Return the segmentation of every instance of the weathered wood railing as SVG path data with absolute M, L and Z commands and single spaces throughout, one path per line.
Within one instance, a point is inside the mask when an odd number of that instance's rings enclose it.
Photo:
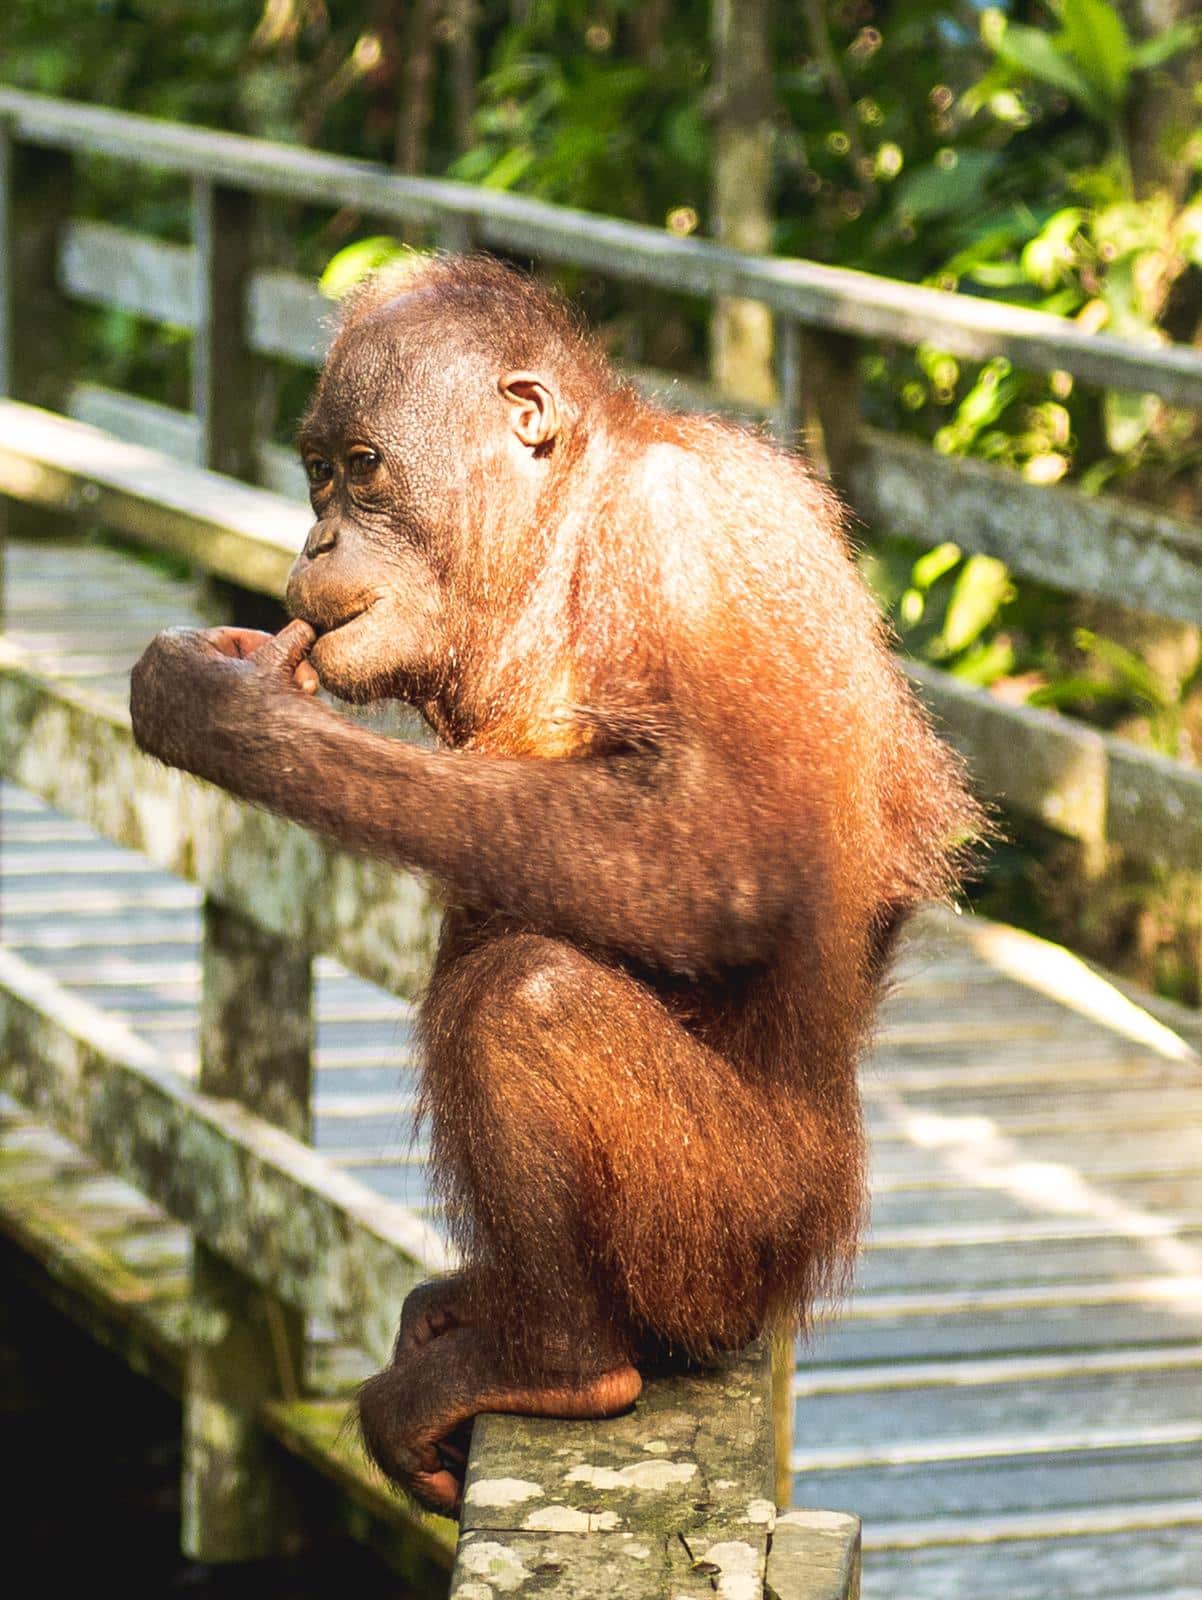
M 250 260 L 254 198 L 283 197 L 424 229 L 437 244 L 493 246 L 590 269 L 623 281 L 714 297 L 735 294 L 764 301 L 776 317 L 780 396 L 772 426 L 790 438 L 801 423 L 820 434 L 840 485 L 870 529 L 997 555 L 1017 573 L 1077 593 L 1187 621 L 1202 621 L 1202 529 L 1149 506 L 1025 483 L 1015 471 L 956 458 L 870 428 L 859 417 L 850 337 L 930 344 L 966 358 L 1007 357 L 1022 367 L 1068 373 L 1085 383 L 1156 392 L 1170 402 L 1202 407 L 1202 352 L 1175 345 L 1147 346 L 1096 334 L 1046 314 L 796 260 L 749 257 L 706 242 L 457 183 L 399 177 L 371 164 L 0 90 L 1 166 L 9 172 L 0 218 L 0 390 L 60 408 L 133 442 L 153 441 L 164 452 L 299 495 L 299 477 L 290 457 L 270 444 L 259 357 L 315 364 L 324 350 L 328 309 L 311 282 Z M 1048 712 L 1007 704 L 931 669 L 913 671 L 933 709 L 969 758 L 981 786 L 1015 810 L 1083 843 L 1111 842 L 1184 869 L 1202 865 L 1202 774 Z M 190 414 L 72 381 L 61 312 L 71 300 L 117 308 L 193 330 L 193 408 Z M 71 154 L 102 154 L 192 181 L 195 225 L 191 248 L 70 216 Z M 38 484 L 21 491 L 64 506 L 92 495 L 137 535 L 139 516 L 100 463 L 56 485 L 50 444 Z M 676 404 L 714 405 L 714 394 L 660 374 Z
M 292 460 L 273 446 L 264 359 L 316 364 L 324 347 L 326 307 L 309 282 L 254 261 L 256 203 L 267 196 L 343 208 L 424 230 L 442 246 L 492 245 L 665 289 L 756 298 L 773 308 L 778 333 L 780 402 L 769 423 L 788 438 L 803 424 L 820 434 L 834 476 L 873 529 L 1000 555 L 1017 571 L 1075 592 L 1192 621 L 1202 620 L 1202 530 L 1146 507 L 1025 484 L 1014 474 L 883 435 L 860 422 L 849 337 L 931 343 L 967 358 L 1005 355 L 1020 365 L 1202 406 L 1202 354 L 1086 334 L 1049 316 L 798 261 L 752 258 L 696 240 L 451 183 L 401 178 L 367 164 L 0 90 L 0 393 L 0 495 L 54 512 L 84 515 L 246 588 L 276 596 L 307 521 Z M 295 1313 L 316 1310 L 381 1357 L 404 1286 L 440 1257 L 437 1239 L 405 1213 L 330 1172 L 301 1142 L 307 1119 L 309 954 L 322 949 L 398 993 L 412 992 L 429 948 L 430 912 L 410 879 L 329 851 L 306 834 L 137 760 L 122 710 L 39 676 L 7 645 L 0 657 L 0 770 L 203 887 L 208 898 L 201 1091 L 181 1088 L 144 1050 L 7 958 L 0 989 L 5 1080 L 60 1127 L 188 1220 L 199 1241 L 198 1294 L 237 1304 L 252 1284 L 280 1298 L 280 1315 L 254 1351 L 199 1350 L 191 1378 L 194 1550 L 250 1548 L 286 1512 L 238 1507 L 230 1486 L 255 1453 L 254 1406 L 227 1407 L 231 1360 L 278 1382 L 278 1329 L 296 1340 Z M 761 1420 L 744 1435 L 748 1465 L 731 1500 L 660 1500 L 653 1516 L 631 1493 L 629 1421 L 587 1447 L 604 1467 L 584 1500 L 528 1471 L 529 1503 L 496 1504 L 496 1461 L 540 1438 L 538 1426 L 490 1421 L 475 1442 L 461 1581 L 538 1553 L 539 1583 L 605 1549 L 605 1528 L 650 1538 L 658 1556 L 624 1577 L 621 1593 L 683 1592 L 716 1576 L 705 1552 L 732 1543 L 719 1593 L 753 1593 L 768 1545 L 767 1382 L 761 1358 L 729 1383 Z M 988 791 L 1072 838 L 1112 842 L 1189 870 L 1202 866 L 1202 774 L 1051 713 L 1006 704 L 926 667 L 909 670 Z M 64 312 L 73 301 L 117 308 L 192 331 L 192 409 L 185 413 L 76 381 Z M 194 227 L 190 248 L 71 216 L 72 158 L 83 153 L 173 173 L 192 183 Z M 830 1594 L 851 1593 L 854 1539 L 845 1523 L 810 1522 L 778 1536 L 766 1579 L 779 1595 L 808 1593 L 783 1554 L 802 1543 L 829 1551 Z M 293 1020 L 234 1054 L 228 1016 L 259 1010 L 274 984 Z M 716 397 L 682 381 L 668 395 L 680 404 L 714 404 Z M 651 1419 L 690 1402 L 666 1390 L 642 1410 Z M 680 1484 L 704 1480 L 706 1467 L 676 1452 Z M 220 1429 L 204 1425 L 210 1407 L 225 1408 Z

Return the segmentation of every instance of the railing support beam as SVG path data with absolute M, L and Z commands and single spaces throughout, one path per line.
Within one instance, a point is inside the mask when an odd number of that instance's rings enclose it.
M 72 159 L 69 154 L 26 146 L 16 140 L 12 117 L 0 116 L 0 394 L 49 408 L 64 409 L 68 393 L 72 310 L 57 286 L 60 242 L 70 218 L 72 194 Z M 36 533 L 46 532 L 45 515 L 0 498 L 0 617 L 3 605 L 3 549 L 6 538 L 27 528 Z
M 287 1550 L 300 1540 L 287 1463 L 259 1426 L 256 1417 L 266 1400 L 299 1398 L 304 1352 L 304 1317 L 257 1286 L 199 1242 L 193 1252 L 193 1298 L 198 1310 L 185 1378 L 182 1546 L 193 1559 L 212 1562 L 256 1559 Z M 209 899 L 203 913 L 200 1087 L 204 1093 L 238 1101 L 302 1141 L 309 1136 L 313 1022 L 310 956 Z

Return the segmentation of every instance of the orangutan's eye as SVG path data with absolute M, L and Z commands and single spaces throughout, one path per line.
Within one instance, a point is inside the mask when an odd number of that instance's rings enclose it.
M 304 466 L 309 485 L 313 487 L 320 487 L 330 482 L 333 475 L 332 465 L 328 460 L 315 456 L 305 457 Z
M 370 477 L 381 466 L 381 457 L 377 452 L 369 448 L 364 447 L 353 450 L 348 456 L 348 474 L 354 479 L 362 480 Z

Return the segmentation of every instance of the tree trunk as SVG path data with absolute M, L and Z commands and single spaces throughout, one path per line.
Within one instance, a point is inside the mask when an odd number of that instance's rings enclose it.
M 477 103 L 477 85 L 478 67 L 475 32 L 478 19 L 477 0 L 447 0 L 445 22 L 448 53 L 452 125 L 456 149 L 461 154 L 471 147 L 473 139 L 473 126 Z
M 419 174 L 425 166 L 428 130 L 431 116 L 434 57 L 433 29 L 439 7 L 438 0 L 413 0 L 405 33 L 405 56 L 401 69 L 399 84 L 400 102 L 397 119 L 395 147 L 395 165 L 401 173 Z
M 773 216 L 771 199 L 772 123 L 774 103 L 774 80 L 771 46 L 772 0 L 713 0 L 711 23 L 715 86 L 713 121 L 712 190 L 712 231 L 720 242 L 745 251 L 768 254 L 772 247 Z M 772 319 L 770 310 L 758 303 L 724 297 L 716 303 L 711 324 L 711 373 L 720 390 L 731 398 L 772 406 L 775 402 Z

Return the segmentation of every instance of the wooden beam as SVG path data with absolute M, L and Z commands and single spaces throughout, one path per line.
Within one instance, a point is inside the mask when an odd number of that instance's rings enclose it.
M 1202 869 L 1202 772 L 1051 711 L 1013 705 L 924 664 L 907 661 L 905 670 L 948 738 L 963 754 L 980 791 L 1068 836 L 1087 842 L 1107 841 L 1169 866 L 1195 872 Z
M 555 1597 L 620 1594 L 624 1600 L 666 1600 L 669 1596 L 710 1593 L 751 1599 L 774 1591 L 784 1600 L 853 1600 L 857 1594 L 859 1522 L 830 1513 L 804 1513 L 826 1529 L 822 1587 L 813 1587 L 810 1569 L 818 1553 L 815 1543 L 789 1539 L 774 1561 L 768 1553 L 777 1516 L 774 1489 L 771 1361 L 762 1343 L 705 1370 L 649 1382 L 634 1412 L 596 1423 L 485 1415 L 476 1419 L 451 1595 L 476 1596 L 487 1586 Z M 837 1566 L 846 1576 L 841 1587 L 824 1580 Z M 764 1590 L 769 1575 L 778 1588 Z
M 845 484 L 857 512 L 872 530 L 908 537 L 930 546 L 949 540 L 968 550 L 998 557 L 1017 573 L 1057 588 L 1196 623 L 1202 622 L 1202 528 L 1140 503 L 1111 496 L 1089 497 L 1070 487 L 1030 485 L 1014 471 L 967 458 L 943 456 L 918 441 L 864 429 Z
M 211 1248 L 257 1283 L 303 1311 L 327 1318 L 341 1334 L 383 1362 L 390 1355 L 400 1303 L 416 1281 L 449 1264 L 446 1248 L 433 1230 L 397 1203 L 386 1201 L 327 1164 L 316 1152 L 231 1102 L 209 1098 L 188 1087 L 136 1034 L 0 947 L 0 1083 L 38 1116 L 191 1228 Z
M 96 520 L 153 548 L 173 551 L 208 572 L 260 592 L 279 596 L 312 520 L 307 506 L 201 469 L 188 469 L 158 452 L 123 443 L 96 428 L 12 401 L 0 401 L 0 494 L 67 513 L 86 512 Z
M 1202 405 L 1202 352 L 1182 345 L 1148 346 L 1086 331 L 1050 314 L 790 258 L 748 256 L 718 245 L 482 187 L 441 180 L 397 176 L 384 166 L 12 90 L 0 90 L 0 114 L 9 116 L 15 137 L 34 145 L 101 154 L 225 185 L 436 228 L 455 218 L 481 243 L 575 265 L 616 278 L 710 297 L 731 295 L 760 300 L 778 313 L 837 331 L 911 345 L 927 342 L 971 360 L 1001 355 L 1030 370 L 1067 370 L 1083 381 L 1107 387 L 1154 391 L 1173 404 Z

